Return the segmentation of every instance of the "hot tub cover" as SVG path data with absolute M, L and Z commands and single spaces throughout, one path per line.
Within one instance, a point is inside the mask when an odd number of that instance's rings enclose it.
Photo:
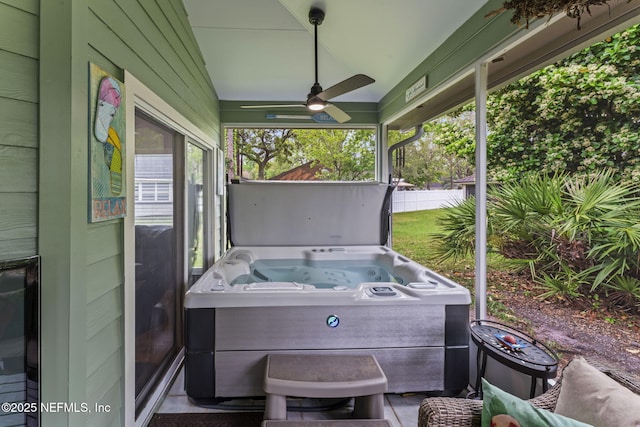
M 228 220 L 230 241 L 233 246 L 288 246 L 311 245 L 383 245 L 387 243 L 389 226 L 389 200 L 394 187 L 390 185 L 376 182 L 372 183 L 334 182 L 249 181 L 229 184 L 228 203 Z

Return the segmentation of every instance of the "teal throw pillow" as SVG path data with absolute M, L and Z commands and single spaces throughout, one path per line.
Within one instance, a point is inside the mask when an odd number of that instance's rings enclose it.
M 508 415 L 517 421 L 520 427 L 592 427 L 590 425 L 538 408 L 527 402 L 502 390 L 488 382 L 483 377 L 482 382 L 483 397 L 482 422 L 482 427 L 492 427 L 492 418 L 497 415 L 504 414 Z M 494 426 L 499 426 L 501 417 L 497 417 L 494 421 Z M 510 426 L 508 422 L 505 426 Z M 519 426 L 514 423 L 513 426 Z

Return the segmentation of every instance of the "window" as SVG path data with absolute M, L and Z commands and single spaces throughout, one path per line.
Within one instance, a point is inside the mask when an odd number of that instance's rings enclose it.
M 342 181 L 374 181 L 376 177 L 376 130 L 371 128 L 323 128 L 319 129 L 293 128 L 228 128 L 226 140 L 234 145 L 227 148 L 227 153 L 232 152 L 234 156 L 231 167 L 233 174 L 232 178 L 266 180 L 319 180 Z

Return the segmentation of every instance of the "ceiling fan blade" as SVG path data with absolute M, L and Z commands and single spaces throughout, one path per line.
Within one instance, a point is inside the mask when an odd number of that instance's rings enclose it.
M 348 121 L 352 118 L 349 115 L 333 104 L 328 103 L 323 111 L 328 114 L 339 123 L 343 123 Z
M 357 89 L 375 82 L 372 78 L 362 74 L 357 74 L 323 91 L 316 95 L 320 99 L 327 101 L 333 98 Z
M 280 114 L 267 113 L 266 116 L 267 119 L 283 119 L 306 120 L 312 120 L 317 123 L 337 123 L 335 119 L 328 114 L 324 112 L 314 114 L 310 115 L 300 115 Z
M 307 105 L 303 104 L 275 104 L 273 105 L 245 105 L 241 106 L 241 108 L 246 109 L 262 109 L 281 108 L 304 107 Z

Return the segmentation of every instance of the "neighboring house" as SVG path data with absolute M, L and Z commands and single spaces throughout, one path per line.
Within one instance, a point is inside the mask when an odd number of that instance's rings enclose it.
M 136 202 L 136 216 L 143 217 L 171 216 L 173 213 L 172 205 L 174 201 L 173 184 L 173 159 L 171 155 L 161 154 L 156 155 L 137 155 L 135 159 L 135 189 L 134 198 Z
M 273 180 L 283 180 L 306 181 L 311 181 L 321 179 L 317 176 L 324 170 L 323 166 L 317 163 L 313 165 L 314 162 L 308 162 L 284 172 L 273 177 L 268 179 Z
M 474 173 L 458 180 L 455 180 L 454 183 L 462 187 L 464 191 L 464 199 L 468 199 L 470 197 L 475 197 L 476 191 L 476 177 Z M 498 183 L 494 181 L 489 181 L 487 184 L 487 188 L 498 185 Z
M 415 189 L 415 185 L 407 182 L 402 178 L 393 178 L 393 183 L 398 191 L 412 190 Z
M 455 184 L 462 186 L 464 193 L 464 199 L 468 199 L 470 197 L 474 197 L 475 193 L 476 183 L 475 174 L 472 174 L 460 179 L 454 181 L 454 185 Z

